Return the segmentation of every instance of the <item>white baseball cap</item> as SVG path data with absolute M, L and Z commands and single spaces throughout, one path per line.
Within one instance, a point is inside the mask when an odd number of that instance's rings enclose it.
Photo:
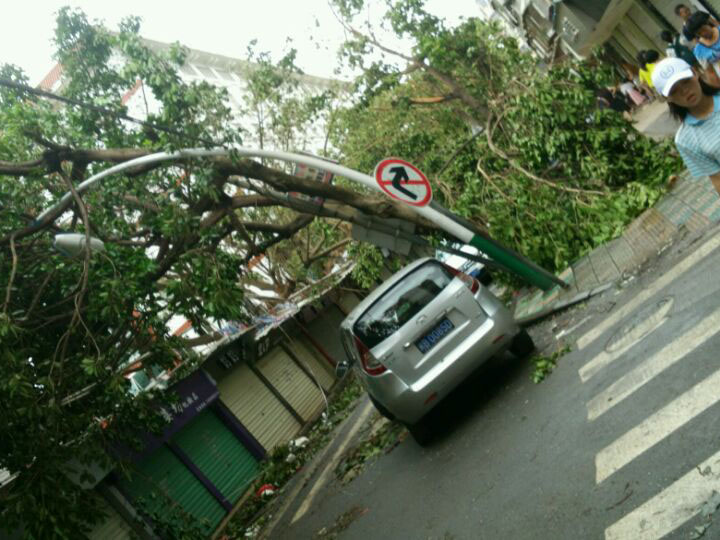
M 652 73 L 652 79 L 653 85 L 663 96 L 668 97 L 672 88 L 678 81 L 690 78 L 694 76 L 691 66 L 685 61 L 679 58 L 671 57 L 673 58 L 666 58 L 657 63 Z

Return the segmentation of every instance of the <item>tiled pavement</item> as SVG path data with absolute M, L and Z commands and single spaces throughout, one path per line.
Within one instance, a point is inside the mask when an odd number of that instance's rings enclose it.
M 692 232 L 701 230 L 720 221 L 720 198 L 708 179 L 693 179 L 685 174 L 680 176 L 672 191 L 667 194 L 652 208 L 646 211 L 627 227 L 623 235 L 594 250 L 574 263 L 558 276 L 571 286 L 565 289 L 558 287 L 545 292 L 534 288 L 520 291 L 514 306 L 515 319 L 522 324 L 531 322 L 557 310 L 582 300 L 607 288 L 633 271 L 675 238 L 678 233 L 684 229 Z

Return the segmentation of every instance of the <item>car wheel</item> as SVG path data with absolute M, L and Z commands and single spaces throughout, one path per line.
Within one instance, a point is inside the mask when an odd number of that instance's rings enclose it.
M 493 280 L 491 273 L 488 271 L 482 272 L 479 278 L 480 283 L 484 286 L 487 286 L 491 284 Z
M 510 346 L 510 351 L 517 357 L 523 358 L 531 354 L 535 349 L 535 345 L 531 337 L 523 328 L 514 338 Z
M 433 432 L 426 420 L 421 420 L 414 424 L 405 424 L 408 430 L 415 441 L 421 446 L 425 446 L 432 440 Z
M 379 413 L 384 417 L 392 421 L 395 419 L 393 414 L 389 411 L 372 396 L 373 395 L 368 394 L 370 400 Z

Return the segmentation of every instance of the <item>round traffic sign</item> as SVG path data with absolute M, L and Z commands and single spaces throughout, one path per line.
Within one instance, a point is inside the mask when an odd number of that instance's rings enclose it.
M 423 173 L 414 166 L 406 161 L 396 158 L 388 158 L 383 160 L 376 166 L 374 176 L 380 188 L 392 198 L 413 206 L 426 206 L 432 199 L 432 190 L 429 182 Z

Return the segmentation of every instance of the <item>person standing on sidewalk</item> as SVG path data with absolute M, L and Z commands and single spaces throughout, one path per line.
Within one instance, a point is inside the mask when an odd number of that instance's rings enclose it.
M 614 89 L 606 88 L 601 88 L 596 91 L 596 102 L 597 106 L 600 110 L 609 109 L 621 113 L 626 120 L 631 121 L 632 119 L 629 113 L 630 109 L 630 106 L 623 94 Z
M 675 57 L 683 59 L 692 66 L 696 65 L 698 62 L 691 49 L 684 45 L 679 34 L 674 35 L 670 30 L 665 30 L 661 32 L 660 36 L 663 41 L 667 43 L 667 47 L 665 53 L 666 57 Z
M 684 25 L 692 14 L 692 10 L 688 6 L 684 4 L 677 4 L 674 9 L 675 15 L 682 19 Z M 692 50 L 695 44 L 694 38 L 688 38 L 683 31 L 680 35 L 679 38 L 680 43 L 685 46 Z
M 647 98 L 640 92 L 632 81 L 626 79 L 618 86 L 618 90 L 629 100 L 632 102 L 634 108 L 638 107 L 644 104 Z
M 693 49 L 693 53 L 697 60 L 704 70 L 704 77 L 712 86 L 720 86 L 720 80 L 719 67 L 717 63 L 720 59 L 720 30 L 717 23 L 708 13 L 702 12 L 695 12 L 688 19 L 683 28 L 683 32 L 687 39 L 694 38 L 697 42 Z
M 684 21 L 687 21 L 692 14 L 691 9 L 686 5 L 681 3 L 676 5 L 674 9 L 675 14 L 679 17 Z
M 660 58 L 659 52 L 652 50 L 643 50 L 638 53 L 637 58 L 640 67 L 639 72 L 639 76 L 641 87 L 653 97 L 655 96 L 655 89 L 652 80 L 652 74 Z
M 699 78 L 688 63 L 679 58 L 667 58 L 657 64 L 652 76 L 655 89 L 667 99 L 671 115 L 680 121 L 681 125 L 675 136 L 675 144 L 688 170 L 693 177 L 701 177 L 708 176 L 716 190 L 720 195 L 720 93 L 720 88 L 713 87 Z

